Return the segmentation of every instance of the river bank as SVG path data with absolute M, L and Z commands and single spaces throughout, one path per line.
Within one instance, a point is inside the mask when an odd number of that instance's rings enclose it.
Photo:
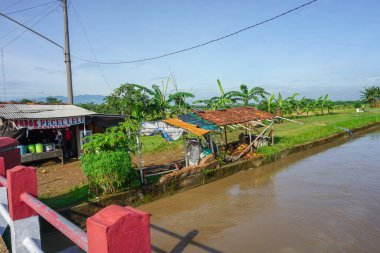
M 372 128 L 378 126 L 380 122 L 380 114 L 372 114 L 352 116 L 356 114 L 351 114 L 351 118 L 349 115 L 329 115 L 317 117 L 319 120 L 317 125 L 315 124 L 306 125 L 302 127 L 303 131 L 298 128 L 298 133 L 291 130 L 297 127 L 288 123 L 281 125 L 275 128 L 279 132 L 283 131 L 288 137 L 280 134 L 280 138 L 289 140 L 290 132 L 293 132 L 294 139 L 292 147 L 288 147 L 289 142 L 278 142 L 278 146 L 269 147 L 263 151 L 268 153 L 262 158 L 245 161 L 240 161 L 230 164 L 225 165 L 207 174 L 201 173 L 181 178 L 162 184 L 144 186 L 138 189 L 127 191 L 111 196 L 107 196 L 70 208 L 61 211 L 70 219 L 81 225 L 85 218 L 91 215 L 105 206 L 112 204 L 127 205 L 136 206 L 153 201 L 172 194 L 183 191 L 218 180 L 242 170 L 253 169 L 286 157 L 290 155 L 317 147 L 327 143 L 345 141 L 349 139 L 349 134 L 338 127 L 350 128 L 354 134 L 363 130 L 367 131 Z M 317 138 L 312 140 L 313 135 L 316 136 L 327 135 L 327 137 Z M 328 120 L 335 123 L 337 125 L 326 125 Z M 310 119 L 300 119 L 305 121 L 314 122 Z M 294 133 L 303 134 L 298 138 Z M 302 143 L 295 144 L 297 141 Z M 304 141 L 310 138 L 310 141 Z

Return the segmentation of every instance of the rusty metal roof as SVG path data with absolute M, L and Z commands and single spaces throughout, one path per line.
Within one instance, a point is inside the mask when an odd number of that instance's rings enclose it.
M 197 115 L 206 120 L 219 126 L 230 125 L 235 124 L 239 124 L 251 121 L 257 121 L 257 120 L 261 121 L 269 119 L 270 120 L 274 118 L 274 115 L 251 107 L 238 107 L 234 108 L 219 110 L 212 110 L 198 111 L 194 111 Z
M 51 105 L 29 104 L 0 104 L 0 117 L 8 119 L 39 119 L 58 118 L 73 117 L 91 115 L 96 113 L 74 105 Z
M 171 119 L 162 120 L 167 123 L 175 126 L 186 130 L 190 132 L 199 136 L 203 135 L 210 132 L 210 130 L 203 129 L 198 127 L 198 126 L 190 124 L 179 119 L 175 118 L 169 118 Z

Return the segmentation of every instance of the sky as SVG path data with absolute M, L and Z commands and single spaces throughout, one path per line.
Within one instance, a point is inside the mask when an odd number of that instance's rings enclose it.
M 240 84 L 246 84 L 250 87 L 259 86 L 270 92 L 290 95 L 296 92 L 303 96 L 314 98 L 327 93 L 333 100 L 352 100 L 360 98 L 360 91 L 365 86 L 380 84 L 380 4 L 379 0 L 320 0 L 315 3 L 265 24 L 203 47 L 157 60 L 121 65 L 101 65 L 89 63 L 73 58 L 72 63 L 74 95 L 108 95 L 122 83 L 137 83 L 149 87 L 153 84 L 161 84 L 171 73 L 175 76 L 180 90 L 194 93 L 197 99 L 208 98 L 219 94 L 216 80 L 220 79 L 226 91 L 239 89 Z M 69 20 L 71 53 L 76 56 L 91 60 L 107 61 L 128 61 L 151 57 L 193 46 L 222 36 L 270 18 L 304 3 L 309 0 L 191 0 L 133 1 L 119 0 L 107 1 L 69 0 Z M 63 50 L 0 16 L 0 46 L 3 50 L 5 89 L 7 98 L 30 98 L 66 95 L 66 72 Z M 27 25 L 61 45 L 64 45 L 63 16 L 60 1 L 38 0 L 1 0 L 0 11 Z M 0 78 L 0 100 L 4 100 L 4 81 Z M 41 6 L 25 11 L 11 13 L 41 4 Z

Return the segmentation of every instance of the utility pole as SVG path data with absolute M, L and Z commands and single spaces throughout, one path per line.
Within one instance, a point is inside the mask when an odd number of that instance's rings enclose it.
M 68 104 L 72 104 L 74 103 L 73 98 L 72 81 L 71 60 L 70 52 L 69 37 L 68 17 L 67 6 L 67 0 L 62 0 L 63 11 L 64 19 L 64 23 L 65 43 L 65 62 L 66 66 L 67 84 L 67 98 L 68 98 L 67 102 Z

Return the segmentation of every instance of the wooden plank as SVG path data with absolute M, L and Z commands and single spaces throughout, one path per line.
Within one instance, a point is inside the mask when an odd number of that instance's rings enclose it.
M 36 161 L 46 159 L 58 157 L 61 158 L 61 159 L 63 163 L 63 154 L 62 149 L 55 149 L 57 150 L 47 152 L 37 153 L 29 153 L 21 156 L 21 162 L 23 163 Z

